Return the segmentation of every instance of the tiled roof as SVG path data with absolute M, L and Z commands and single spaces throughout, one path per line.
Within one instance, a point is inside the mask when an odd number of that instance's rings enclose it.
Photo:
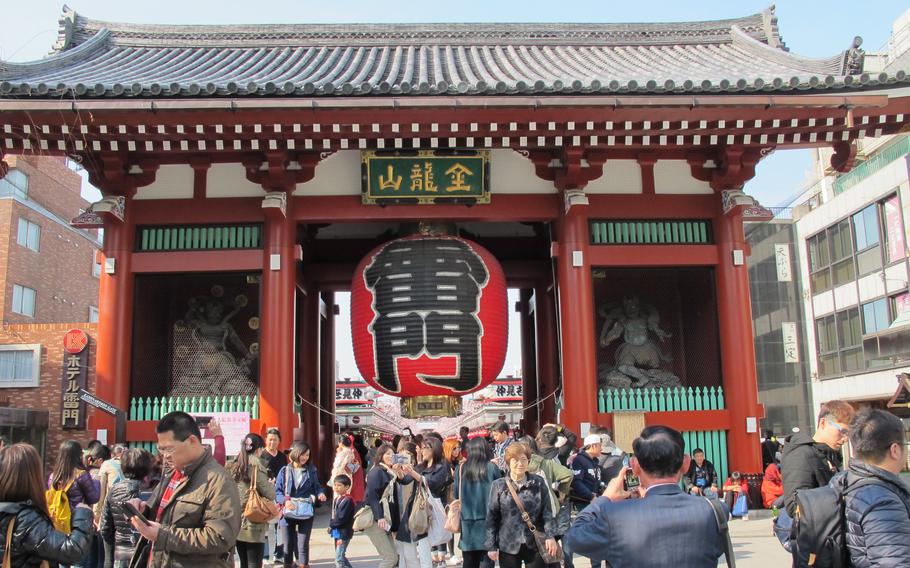
M 874 75 L 849 73 L 847 51 L 826 59 L 812 59 L 791 54 L 780 39 L 773 10 L 738 19 L 680 23 L 609 24 L 413 24 L 172 26 L 111 23 L 89 20 L 64 7 L 56 53 L 41 61 L 20 64 L 0 62 L 0 98 L 115 97 L 166 97 L 454 95 L 643 94 L 724 93 L 849 90 L 909 81 L 905 68 Z

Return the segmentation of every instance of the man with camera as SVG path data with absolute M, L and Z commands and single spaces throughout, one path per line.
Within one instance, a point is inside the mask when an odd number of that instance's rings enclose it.
M 566 543 L 573 553 L 591 558 L 593 562 L 605 560 L 613 568 L 675 568 L 681 566 L 688 568 L 716 567 L 719 557 L 726 551 L 726 534 L 721 532 L 720 520 L 713 506 L 707 499 L 685 494 L 679 486 L 680 478 L 690 467 L 690 457 L 685 454 L 685 443 L 680 433 L 666 426 L 651 426 L 644 429 L 633 444 L 634 457 L 608 485 L 602 496 L 597 498 L 580 513 L 566 536 Z M 641 498 L 635 499 L 625 484 L 629 472 L 640 480 L 640 487 L 635 491 Z M 723 522 L 725 527 L 727 512 L 723 509 Z

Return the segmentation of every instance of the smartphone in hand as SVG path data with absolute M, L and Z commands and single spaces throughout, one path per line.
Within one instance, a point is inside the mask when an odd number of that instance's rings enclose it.
M 127 517 L 130 518 L 137 517 L 141 523 L 147 526 L 150 526 L 150 523 L 144 516 L 133 504 L 128 501 L 122 501 L 117 504 L 122 510 Z

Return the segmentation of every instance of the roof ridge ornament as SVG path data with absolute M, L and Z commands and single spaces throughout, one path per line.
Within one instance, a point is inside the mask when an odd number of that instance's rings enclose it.
M 859 75 L 863 73 L 865 51 L 860 47 L 864 39 L 860 36 L 855 36 L 851 46 L 844 52 L 844 56 L 842 72 L 843 75 Z
M 64 3 L 61 15 L 58 20 L 59 28 L 57 41 L 52 48 L 52 52 L 61 52 L 72 46 L 73 36 L 73 30 L 77 13 Z

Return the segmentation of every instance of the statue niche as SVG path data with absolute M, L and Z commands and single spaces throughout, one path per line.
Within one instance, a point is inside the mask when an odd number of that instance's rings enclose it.
M 254 343 L 248 347 L 239 337 L 230 321 L 248 302 L 247 296 L 241 294 L 234 298 L 232 309 L 225 314 L 227 307 L 222 299 L 223 291 L 222 286 L 213 286 L 213 296 L 193 296 L 188 302 L 188 309 L 184 318 L 175 322 L 173 327 L 174 367 L 173 380 L 170 395 L 243 395 L 256 394 L 256 382 L 251 376 L 251 367 L 258 356 L 258 344 Z
M 658 310 L 649 304 L 642 304 L 637 296 L 625 296 L 620 303 L 612 302 L 602 305 L 598 309 L 598 315 L 604 319 L 599 339 L 600 348 L 606 348 L 618 340 L 622 340 L 614 355 L 614 364 L 601 364 L 598 375 L 598 382 L 602 388 L 620 389 L 654 387 L 675 387 L 680 385 L 680 379 L 670 371 L 661 368 L 663 362 L 672 362 L 672 357 L 663 353 L 659 344 L 652 339 L 652 334 L 662 343 L 673 336 L 659 327 L 660 318 Z

